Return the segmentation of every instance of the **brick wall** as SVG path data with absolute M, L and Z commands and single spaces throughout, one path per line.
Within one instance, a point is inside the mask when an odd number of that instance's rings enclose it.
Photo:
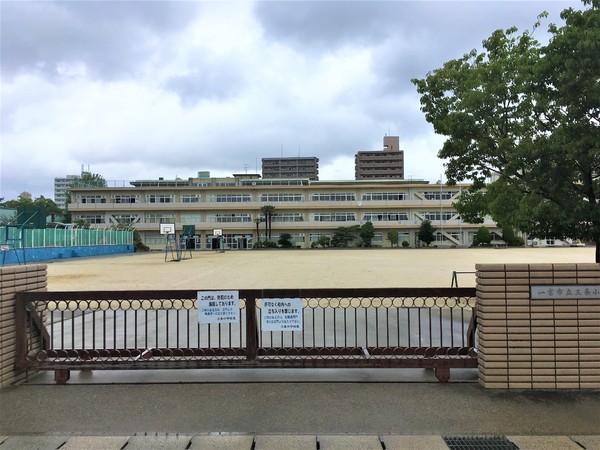
M 477 272 L 477 297 L 479 381 L 485 388 L 544 389 L 561 389 L 600 388 L 600 299 L 588 292 L 600 289 L 600 264 L 480 264 L 476 266 Z M 552 293 L 554 299 L 531 299 L 531 286 L 583 286 L 577 296 L 577 290 L 540 289 Z M 584 296 L 585 285 L 588 289 Z
M 23 371 L 15 370 L 14 366 L 16 354 L 15 349 L 16 335 L 15 312 L 15 293 L 22 291 L 47 291 L 47 265 L 23 265 L 19 266 L 0 267 L 0 389 L 17 382 L 24 380 L 26 375 Z

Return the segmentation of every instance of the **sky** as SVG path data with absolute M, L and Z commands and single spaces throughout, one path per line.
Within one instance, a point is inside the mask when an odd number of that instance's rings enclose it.
M 559 12 L 568 7 L 583 9 L 580 0 L 525 1 L 88 1 L 0 1 L 0 115 L 0 198 L 16 199 L 23 191 L 53 199 L 53 179 L 87 170 L 102 175 L 110 186 L 128 186 L 131 179 L 190 178 L 203 170 L 216 177 L 242 173 L 261 173 L 261 157 L 319 157 L 320 180 L 354 180 L 354 156 L 357 151 L 382 149 L 384 135 L 399 136 L 405 159 L 405 178 L 433 181 L 443 178 L 444 162 L 436 157 L 445 137 L 436 135 L 420 110 L 419 95 L 411 81 L 474 49 L 482 50 L 482 41 L 496 29 L 516 26 L 520 31 L 531 30 L 542 10 L 550 13 L 533 35 L 543 44 L 548 38 L 546 30 L 549 23 L 563 24 Z

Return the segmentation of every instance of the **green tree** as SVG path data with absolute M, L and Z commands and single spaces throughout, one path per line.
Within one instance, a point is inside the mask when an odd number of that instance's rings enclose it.
M 349 243 L 357 239 L 360 232 L 360 225 L 354 225 L 349 227 L 338 227 L 335 232 L 331 240 L 331 245 L 334 247 L 348 247 Z
M 329 247 L 331 244 L 331 239 L 329 236 L 325 235 L 321 235 L 318 240 L 317 243 L 317 245 L 319 245 L 324 248 L 327 247 Z
M 363 247 L 372 247 L 372 241 L 374 237 L 375 233 L 374 227 L 372 222 L 368 221 L 363 224 L 360 228 L 359 234 L 362 241 Z
M 390 242 L 392 247 L 396 246 L 397 247 L 398 247 L 399 241 L 398 230 L 391 230 L 387 232 L 387 237 Z
M 514 229 L 510 226 L 502 226 L 501 228 L 502 238 L 506 243 L 509 246 L 518 246 L 522 245 L 522 239 L 517 236 L 516 235 Z
M 107 187 L 107 182 L 102 175 L 89 172 L 82 172 L 81 175 L 73 179 L 71 183 L 71 187 L 75 188 L 80 187 Z
M 10 200 L 3 203 L 1 205 L 7 208 L 13 208 L 15 209 L 25 207 L 31 207 L 42 208 L 45 214 L 51 217 L 51 221 L 54 222 L 56 216 L 61 215 L 63 212 L 53 200 L 45 198 L 43 195 L 32 200 L 28 193 L 22 193 L 17 200 Z
M 282 233 L 279 238 L 278 241 L 278 245 L 283 248 L 288 248 L 292 247 L 293 243 L 292 245 L 291 239 L 292 237 L 290 233 Z
M 51 221 L 54 222 L 57 216 L 63 215 L 63 209 L 59 208 L 53 200 L 45 198 L 44 196 L 40 196 L 33 201 L 33 205 L 37 207 L 44 208 L 47 215 L 51 216 Z
M 437 228 L 433 226 L 429 220 L 424 220 L 421 224 L 418 233 L 418 239 L 423 242 L 428 246 L 433 242 L 435 238 L 434 234 Z
M 266 234 L 266 238 L 269 242 L 271 239 L 272 221 L 272 217 L 276 208 L 272 205 L 265 205 L 261 207 L 261 211 L 264 216 Z
M 597 77 L 600 72 L 600 0 L 584 0 L 588 8 L 578 12 L 570 8 L 563 11 L 564 27 L 550 26 L 551 39 L 547 46 L 540 46 L 527 31 L 519 35 L 516 29 L 498 30 L 483 42 L 484 53 L 473 51 L 461 58 L 448 62 L 422 79 L 412 80 L 421 96 L 421 109 L 437 133 L 447 138 L 438 155 L 447 161 L 446 174 L 450 183 L 469 179 L 474 183 L 455 205 L 463 220 L 479 224 L 488 213 L 497 222 L 539 237 L 567 237 L 596 241 L 596 262 L 600 262 L 600 84 Z M 491 175 L 497 180 L 486 185 Z
M 492 237 L 491 233 L 488 228 L 487 228 L 483 226 L 478 229 L 478 230 L 474 238 L 474 240 L 472 245 L 476 247 L 477 246 L 484 245 L 488 245 L 492 242 Z

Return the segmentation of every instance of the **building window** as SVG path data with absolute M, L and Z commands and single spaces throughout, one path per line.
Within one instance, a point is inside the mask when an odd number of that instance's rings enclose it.
M 175 222 L 175 214 L 146 214 L 145 217 L 145 222 L 148 223 L 171 223 Z
M 322 237 L 331 238 L 331 234 L 309 233 L 311 234 L 309 236 L 309 240 L 312 244 L 314 241 L 314 243 L 318 242 L 321 238 Z
M 355 201 L 355 193 L 316 193 L 311 195 L 311 201 Z
M 425 191 L 427 192 L 423 192 L 423 197 L 427 200 L 450 200 L 453 196 L 457 194 L 457 191 Z
M 146 202 L 151 203 L 170 203 L 174 202 L 174 195 L 153 194 L 150 194 L 146 195 Z
M 157 234 L 153 234 L 145 233 L 145 237 L 144 242 L 145 244 L 150 246 L 153 245 L 160 245 L 164 246 L 166 242 L 166 236 L 161 235 Z
M 435 221 L 446 220 L 444 221 L 450 220 L 454 217 L 456 213 L 454 212 L 444 212 L 440 213 L 439 211 L 435 212 L 423 212 L 421 216 L 425 219 L 423 220 Z
M 181 202 L 184 203 L 198 203 L 200 198 L 200 195 L 198 194 L 182 194 L 181 197 Z
M 112 197 L 113 203 L 138 203 L 139 201 L 139 197 L 134 195 L 113 195 Z
M 336 212 L 332 213 L 316 213 L 312 214 L 313 220 L 321 222 L 338 222 L 355 221 L 356 219 L 354 213 L 346 212 Z
M 301 202 L 305 199 L 303 194 L 282 193 L 280 194 L 261 194 L 260 202 Z
M 180 213 L 181 222 L 185 224 L 196 224 L 201 223 L 202 219 L 201 218 L 201 214 L 197 213 L 182 213 L 181 215 Z
M 377 221 L 399 221 L 408 220 L 408 214 L 404 212 L 371 212 L 369 213 L 365 213 L 363 217 L 363 221 L 379 222 Z
M 209 202 L 226 203 L 251 202 L 251 194 L 213 194 L 206 197 Z
M 106 203 L 106 197 L 102 195 L 83 195 L 79 196 L 79 203 Z
M 101 224 L 105 223 L 104 216 L 100 215 L 79 215 L 75 217 L 77 220 L 81 220 L 86 222 L 90 224 Z
M 380 192 L 378 193 L 362 193 L 362 201 L 400 201 L 408 199 L 408 194 L 404 192 Z
M 300 222 L 304 221 L 304 219 L 303 214 L 299 213 L 286 213 L 284 214 L 274 214 L 271 218 L 272 222 Z
M 137 221 L 139 217 L 135 214 L 116 214 L 111 217 L 118 223 L 132 223 Z
M 207 216 L 208 222 L 219 223 L 245 223 L 252 222 L 251 214 L 212 214 Z

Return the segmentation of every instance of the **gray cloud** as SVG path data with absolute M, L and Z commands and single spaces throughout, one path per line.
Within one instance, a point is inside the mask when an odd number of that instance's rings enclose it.
M 255 7 L 255 14 L 264 29 L 266 37 L 311 51 L 329 51 L 333 48 L 346 45 L 368 45 L 375 40 L 383 39 L 390 31 L 391 24 L 386 18 L 386 14 L 393 2 L 352 1 L 347 2 L 329 1 L 302 1 L 300 2 L 256 2 Z
M 1 65 L 3 77 L 12 77 L 20 73 L 33 72 L 52 78 L 60 77 L 60 65 L 84 64 L 91 75 L 107 80 L 138 74 L 145 59 L 152 55 L 155 42 L 163 40 L 171 33 L 177 32 L 194 16 L 195 3 L 104 1 L 66 2 L 2 2 L 2 58 Z
M 210 170 L 215 176 L 259 169 L 261 157 L 304 155 L 320 157 L 320 167 L 347 178 L 353 178 L 353 157 L 356 151 L 381 149 L 384 134 L 398 134 L 406 159 L 406 172 L 416 178 L 438 180 L 442 163 L 436 157 L 440 142 L 419 110 L 419 97 L 410 81 L 481 45 L 481 41 L 497 29 L 514 25 L 529 30 L 542 9 L 551 13 L 550 21 L 559 22 L 558 12 L 569 6 L 581 8 L 579 1 L 531 1 L 392 1 L 206 2 L 138 1 L 96 2 L 90 1 L 0 2 L 2 93 L 1 129 L 3 137 L 0 195 L 13 198 L 24 190 L 51 197 L 53 177 L 78 172 L 82 163 L 111 180 L 195 175 L 198 170 Z M 535 35 L 544 39 L 545 25 Z

